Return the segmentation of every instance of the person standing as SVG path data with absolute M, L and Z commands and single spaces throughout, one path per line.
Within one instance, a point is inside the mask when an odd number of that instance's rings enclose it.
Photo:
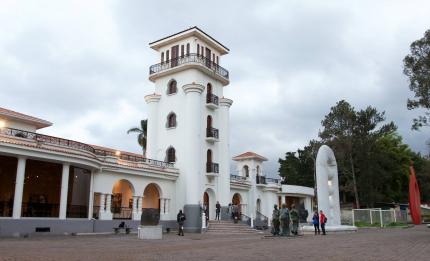
M 280 211 L 280 220 L 281 232 L 281 236 L 290 236 L 290 217 L 288 207 L 287 209 L 286 204 L 282 204 L 282 208 Z
M 322 210 L 320 210 L 320 224 L 322 232 L 322 235 L 326 235 L 325 227 L 326 221 L 327 223 L 327 218 L 324 214 Z
M 275 236 L 279 236 L 280 230 L 280 223 L 279 216 L 280 218 L 280 213 L 276 204 L 274 205 L 274 209 L 272 213 L 272 234 Z
M 319 217 L 317 209 L 316 211 L 315 209 L 312 220 L 314 226 L 315 234 L 316 236 L 317 234 L 318 232 L 318 236 L 320 234 L 319 221 Z
M 179 213 L 177 214 L 178 230 L 178 235 L 180 236 L 184 236 L 184 233 L 183 226 L 186 219 L 186 217 L 184 213 L 183 214 L 182 210 L 179 210 Z
M 299 214 L 297 210 L 296 209 L 294 204 L 292 204 L 290 213 L 290 217 L 292 222 L 292 231 L 291 229 L 292 234 L 297 236 L 298 234 L 299 216 Z
M 221 206 L 219 202 L 220 201 L 217 201 L 216 206 L 216 218 L 215 218 L 216 220 L 220 220 L 220 216 Z

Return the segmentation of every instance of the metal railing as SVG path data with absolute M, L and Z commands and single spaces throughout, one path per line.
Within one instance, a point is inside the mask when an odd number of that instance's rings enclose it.
M 209 104 L 211 103 L 217 105 L 218 107 L 219 103 L 219 100 L 218 96 L 215 95 L 211 93 L 208 93 L 206 97 L 206 103 Z
M 240 213 L 240 218 L 241 216 L 240 220 L 241 222 L 248 225 L 249 226 L 251 226 L 251 218 L 248 216 L 242 213 Z
M 99 219 L 100 206 L 93 206 L 93 218 L 95 219 Z
M 266 179 L 265 177 L 266 183 L 270 183 L 279 184 L 280 180 L 281 179 L 269 178 L 266 177 Z
M 260 212 L 258 211 L 256 211 L 256 216 L 254 220 L 254 227 L 257 229 L 261 229 L 261 230 L 269 228 L 268 227 L 268 222 L 269 218 Z
M 212 138 L 219 139 L 219 130 L 215 128 L 209 127 L 211 128 L 207 128 L 206 135 L 207 138 Z
M 150 75 L 164 71 L 184 64 L 191 63 L 196 63 L 200 64 L 213 71 L 220 76 L 228 80 L 229 78 L 229 71 L 207 58 L 199 54 L 192 53 L 186 55 L 171 59 L 165 62 L 160 63 L 150 66 L 149 71 Z
M 206 168 L 206 172 L 209 173 L 219 173 L 219 165 L 218 163 L 208 162 L 207 161 Z
M 230 180 L 242 182 L 247 181 L 247 178 L 242 176 L 236 175 L 232 175 L 231 173 L 230 178 Z
M 2 127 L 0 130 L 0 134 L 21 138 L 33 140 L 39 143 L 43 143 L 67 147 L 69 148 L 81 150 L 89 152 L 99 156 L 108 156 L 117 157 L 121 159 L 136 162 L 140 162 L 160 167 L 169 168 L 174 168 L 174 163 L 165 162 L 146 158 L 142 156 L 131 155 L 123 153 L 118 156 L 112 151 L 97 149 L 90 145 L 83 143 L 75 141 L 32 132 L 17 129 L 6 127 Z
M 112 218 L 115 219 L 131 219 L 132 217 L 132 208 L 126 207 L 121 207 L 111 206 Z
M 267 184 L 266 181 L 266 177 L 264 176 L 257 175 L 256 178 L 256 184 Z

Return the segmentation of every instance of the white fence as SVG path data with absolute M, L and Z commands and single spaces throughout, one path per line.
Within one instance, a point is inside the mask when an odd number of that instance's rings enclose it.
M 368 224 L 376 226 L 380 226 L 382 227 L 388 225 L 392 223 L 408 223 L 408 214 L 406 210 L 391 209 L 389 210 L 383 210 L 379 208 L 375 208 L 373 209 L 352 209 L 351 214 L 351 221 L 352 225 L 361 224 Z

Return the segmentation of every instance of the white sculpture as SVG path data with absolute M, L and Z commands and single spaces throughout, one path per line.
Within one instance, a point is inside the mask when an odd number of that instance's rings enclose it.
M 319 149 L 316 160 L 316 175 L 317 189 L 318 209 L 323 211 L 327 217 L 327 222 L 326 226 L 341 226 L 340 213 L 339 191 L 338 182 L 338 176 L 337 165 L 335 157 L 333 151 L 327 145 L 323 145 Z
M 318 152 L 316 160 L 316 178 L 318 207 L 318 213 L 321 209 L 327 217 L 327 222 L 325 228 L 327 232 L 353 232 L 357 230 L 356 226 L 341 225 L 341 217 L 339 197 L 338 177 L 338 173 L 336 159 L 331 148 L 326 145 L 322 145 Z M 306 233 L 314 233 L 314 226 L 304 226 L 302 230 Z

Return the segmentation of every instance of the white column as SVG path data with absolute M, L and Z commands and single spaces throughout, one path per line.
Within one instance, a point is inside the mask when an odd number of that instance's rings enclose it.
M 137 196 L 133 196 L 132 212 L 133 220 L 140 220 L 141 218 L 141 213 L 139 216 L 139 212 L 138 209 L 139 211 L 138 205 L 139 207 L 139 198 L 141 197 Z
M 313 214 L 312 205 L 312 198 L 310 196 L 306 196 L 304 200 L 304 204 L 305 208 L 308 212 L 308 214 L 307 221 L 310 222 L 312 221 Z
M 143 199 L 144 198 L 142 195 L 140 198 L 139 196 L 138 205 L 138 212 L 140 216 L 142 213 Z
M 106 205 L 106 209 L 104 209 L 104 211 L 100 213 L 100 219 L 103 220 L 112 220 L 111 203 L 111 194 L 104 194 Z
M 185 159 L 183 161 L 186 189 L 186 197 L 185 204 L 192 205 L 198 205 L 200 200 L 201 179 L 203 175 L 201 165 L 202 167 L 202 147 L 201 145 L 204 140 L 202 136 L 202 115 L 201 117 L 202 109 L 202 99 L 201 94 L 205 87 L 198 84 L 188 84 L 183 86 L 183 89 L 186 94 L 185 113 L 186 121 L 185 140 L 190 142 L 187 145 L 186 150 L 180 151 L 184 154 L 180 156 Z
M 220 98 L 220 121 L 219 130 L 220 134 L 219 149 L 219 155 L 220 165 L 218 183 L 218 196 L 221 206 L 227 206 L 230 202 L 230 159 L 230 144 L 229 140 L 230 136 L 229 117 L 229 109 L 233 102 L 232 100 L 225 98 Z
M 25 174 L 26 162 L 26 158 L 22 157 L 19 157 L 18 160 L 15 189 L 14 197 L 13 212 L 13 219 L 18 219 L 21 217 L 22 201 L 24 185 Z
M 99 202 L 100 200 L 99 206 L 100 204 L 99 211 L 98 215 L 99 219 L 103 219 L 101 218 L 103 214 L 105 211 L 104 207 L 105 205 L 105 194 L 103 193 L 98 193 L 99 197 Z
M 67 207 L 68 186 L 70 165 L 64 162 L 62 172 L 61 190 L 60 205 L 59 218 L 62 219 L 66 219 Z
M 168 198 L 166 198 L 165 201 L 165 211 L 166 215 L 169 214 L 170 199 Z
M 285 204 L 286 202 L 286 194 L 282 194 L 281 197 L 281 206 L 279 206 L 279 210 L 280 209 L 282 208 L 282 204 Z
M 158 117 L 158 103 L 161 97 L 161 95 L 155 94 L 156 93 L 149 95 L 145 96 L 145 100 L 149 107 L 149 110 L 147 126 L 147 135 L 146 156 L 147 158 L 156 159 L 160 160 L 160 159 L 157 155 L 157 125 L 159 120 Z
M 89 205 L 88 214 L 88 219 L 92 219 L 93 217 L 94 199 L 94 171 L 91 171 L 91 175 L 90 182 L 89 200 L 88 207 Z

